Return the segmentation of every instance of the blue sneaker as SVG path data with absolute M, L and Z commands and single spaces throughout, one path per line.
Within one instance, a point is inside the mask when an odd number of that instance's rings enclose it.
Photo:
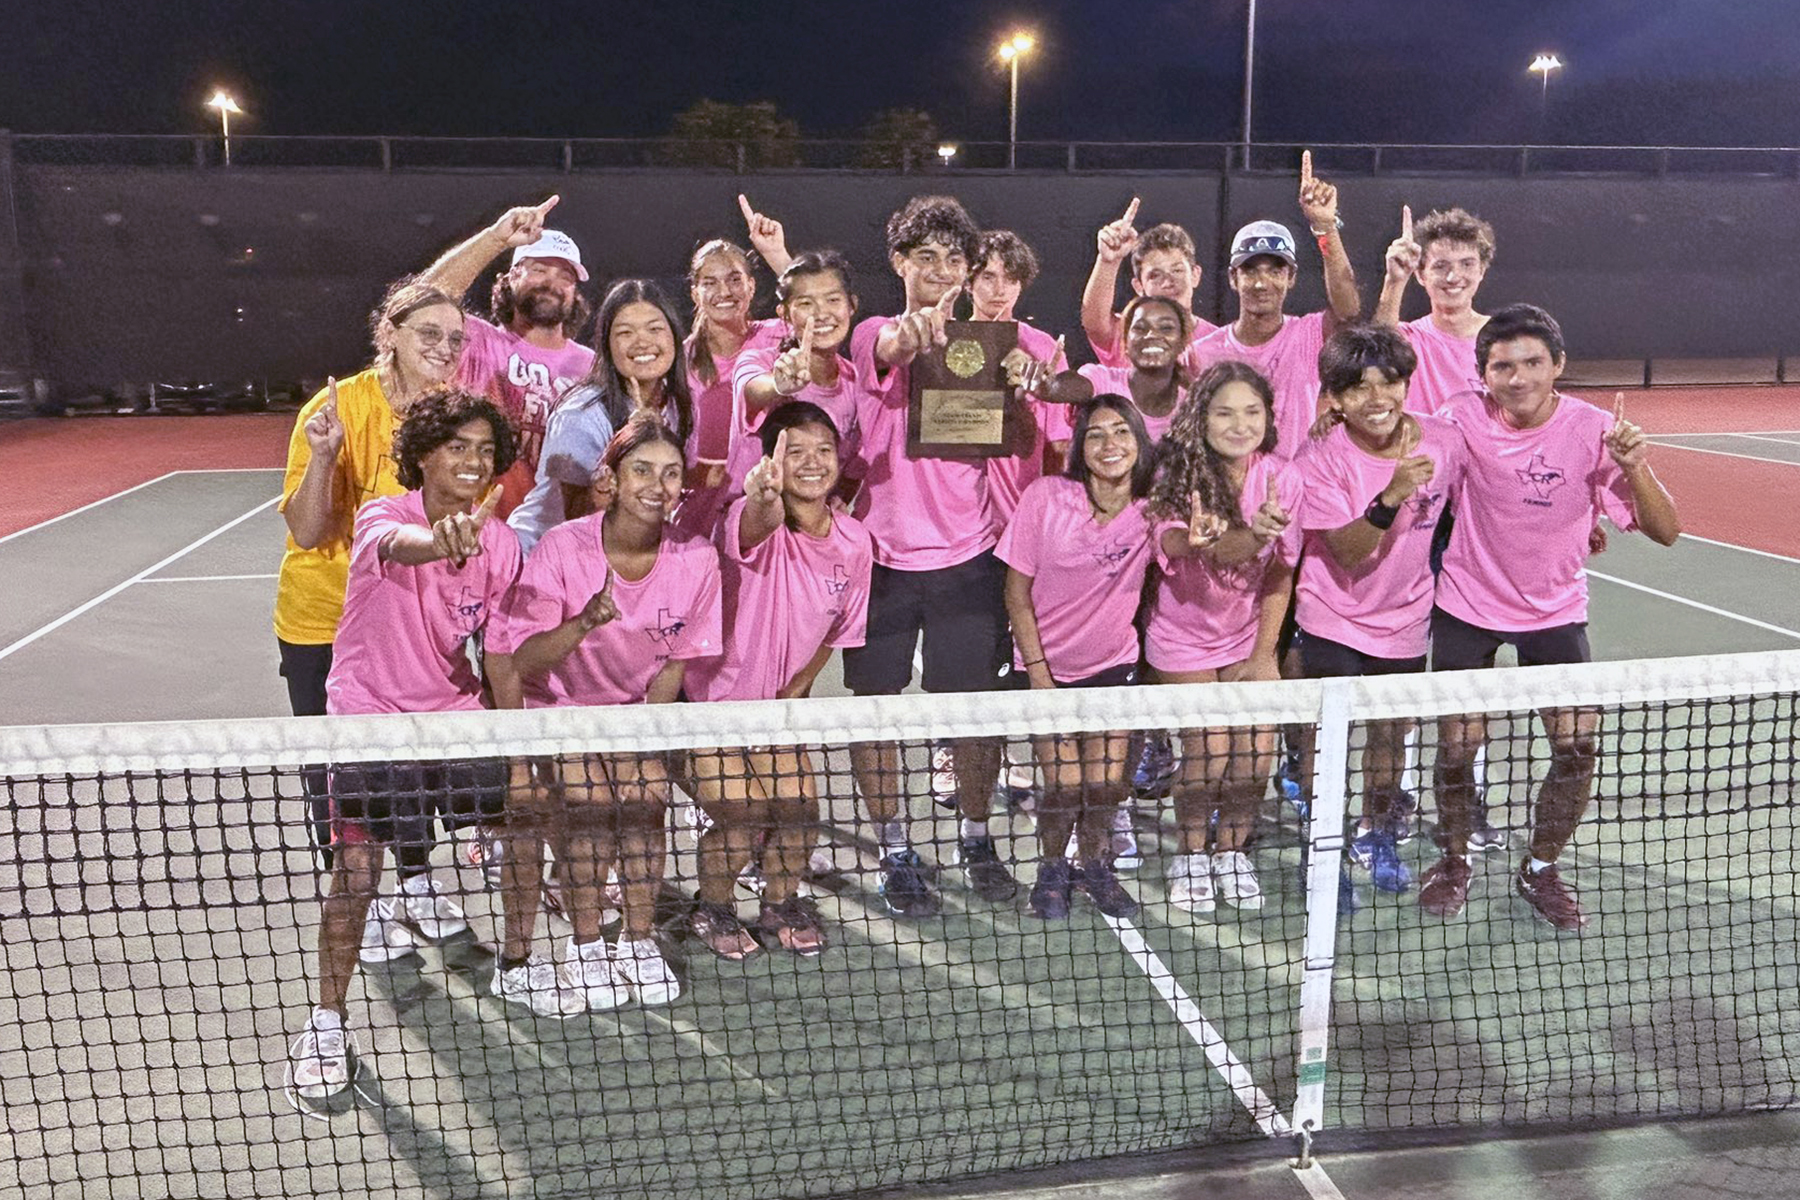
M 1301 777 L 1300 757 L 1298 753 L 1290 751 L 1283 755 L 1275 774 L 1275 782 L 1281 794 L 1294 810 L 1298 818 L 1303 822 L 1309 819 L 1310 807 Z
M 1139 755 L 1132 777 L 1132 795 L 1141 800 L 1159 800 L 1168 796 L 1175 771 L 1175 761 L 1168 734 L 1161 732 L 1151 732 L 1144 735 L 1143 747 Z
M 1379 891 L 1391 894 L 1402 894 L 1410 889 L 1411 879 L 1410 872 L 1399 856 L 1393 833 L 1388 830 L 1377 830 L 1363 836 L 1371 840 L 1369 869 L 1372 884 Z
M 912 849 L 891 851 L 881 861 L 878 893 L 893 914 L 909 917 L 930 916 L 939 911 L 940 901 L 930 883 L 933 871 Z
M 1353 867 L 1363 870 L 1371 870 L 1374 859 L 1374 845 L 1379 832 L 1371 829 L 1355 834 L 1347 844 L 1344 849 L 1346 867 Z

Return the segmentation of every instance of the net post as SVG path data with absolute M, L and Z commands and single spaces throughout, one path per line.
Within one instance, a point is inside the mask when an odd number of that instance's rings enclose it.
M 1309 1157 L 1311 1136 L 1323 1126 L 1332 987 L 1337 933 L 1339 881 L 1344 843 L 1344 809 L 1348 783 L 1348 760 L 1354 680 L 1326 678 L 1321 685 L 1307 860 L 1307 924 L 1303 952 L 1296 1101 L 1291 1124 L 1302 1136 L 1301 1158 Z

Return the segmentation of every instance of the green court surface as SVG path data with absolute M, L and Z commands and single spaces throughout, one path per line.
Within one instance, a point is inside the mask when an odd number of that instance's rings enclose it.
M 478 873 L 442 849 L 440 877 L 460 881 L 475 933 L 390 968 L 364 968 L 350 995 L 364 1071 L 339 1112 L 302 1111 L 282 1094 L 287 1044 L 309 1007 L 320 880 L 306 847 L 296 775 L 255 772 L 202 781 L 16 788 L 2 823 L 15 852 L 0 860 L 0 1091 L 16 1173 L 0 1197 L 82 1195 L 545 1197 L 835 1195 L 886 1185 L 885 1195 L 1350 1197 L 1789 1195 L 1793 1116 L 1779 1113 L 1676 1121 L 1794 1104 L 1800 1047 L 1793 814 L 1795 698 L 1627 708 L 1607 717 L 1594 808 L 1566 860 L 1596 918 L 1581 938 L 1554 935 L 1511 894 L 1512 854 L 1482 859 L 1466 914 L 1449 923 L 1423 917 L 1412 898 L 1370 894 L 1338 930 L 1321 1179 L 1290 1170 L 1296 1067 L 1306 916 L 1299 822 L 1271 800 L 1256 858 L 1269 902 L 1261 912 L 1190 916 L 1168 906 L 1161 872 L 1174 836 L 1165 804 L 1138 812 L 1148 862 L 1127 885 L 1145 906 L 1131 921 L 1108 921 L 1083 903 L 1063 926 L 973 898 L 953 863 L 953 821 L 929 802 L 928 746 L 912 746 L 907 791 L 920 848 L 943 863 L 944 915 L 901 923 L 881 905 L 841 752 L 824 756 L 835 872 L 817 886 L 833 946 L 817 961 L 766 953 L 737 966 L 675 941 L 685 993 L 673 1006 L 539 1020 L 486 995 L 498 915 Z M 268 505 L 275 474 L 186 473 L 0 544 L 0 573 L 38 581 L 0 616 L 0 721 L 13 724 L 277 715 L 286 710 L 267 621 L 281 520 Z M 1800 562 L 1695 539 L 1666 552 L 1618 536 L 1594 570 L 1596 655 L 1613 659 L 1800 648 L 1792 602 Z M 1496 729 L 1489 784 L 1498 823 L 1524 827 L 1527 780 L 1547 757 L 1524 713 Z M 1003 812 L 996 826 L 1027 887 L 1037 849 L 1029 819 Z M 692 832 L 677 824 L 671 876 L 692 881 Z M 1402 850 L 1416 876 L 1436 855 L 1423 836 Z

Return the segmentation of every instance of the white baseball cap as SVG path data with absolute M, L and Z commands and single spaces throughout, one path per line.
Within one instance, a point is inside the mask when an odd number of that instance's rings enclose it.
M 1291 265 L 1297 265 L 1294 237 L 1287 227 L 1274 221 L 1260 220 L 1243 226 L 1235 235 L 1229 261 L 1230 266 L 1237 267 L 1251 258 L 1266 255 L 1279 258 Z
M 532 243 L 514 248 L 511 264 L 515 266 L 522 260 L 533 258 L 552 258 L 567 261 L 574 269 L 579 281 L 586 282 L 590 278 L 582 264 L 580 252 L 574 240 L 561 231 L 545 229 L 537 240 Z

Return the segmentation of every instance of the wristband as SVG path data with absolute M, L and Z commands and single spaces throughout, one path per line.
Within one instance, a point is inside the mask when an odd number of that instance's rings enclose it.
M 1373 527 L 1384 531 L 1390 529 L 1396 520 L 1399 510 L 1397 506 L 1390 506 L 1383 503 L 1379 493 L 1367 507 L 1363 516 Z
M 1033 660 L 1024 660 L 1021 665 L 1027 668 L 1034 665 L 1040 665 L 1046 662 L 1046 658 L 1040 658 Z

